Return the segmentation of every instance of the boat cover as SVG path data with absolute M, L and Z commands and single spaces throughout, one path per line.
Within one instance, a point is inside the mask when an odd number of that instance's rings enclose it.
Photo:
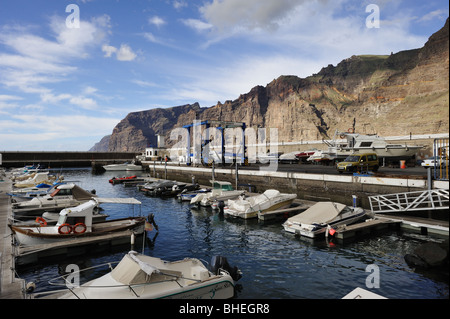
M 346 205 L 340 203 L 330 202 L 318 202 L 304 212 L 287 219 L 291 222 L 301 224 L 311 224 L 315 223 L 320 224 L 329 222 L 338 216 L 346 207 Z
M 75 199 L 79 201 L 82 201 L 89 200 L 94 197 L 98 197 L 96 195 L 92 193 L 87 191 L 76 185 L 74 185 L 72 189 L 72 194 Z
M 170 279 L 181 276 L 181 272 L 170 269 L 167 269 L 167 263 L 158 258 L 138 254 L 134 251 L 130 251 L 111 272 L 111 276 L 117 281 L 125 285 L 140 284 L 148 283 L 154 281 L 158 281 L 167 280 L 166 275 L 172 276 L 168 278 Z

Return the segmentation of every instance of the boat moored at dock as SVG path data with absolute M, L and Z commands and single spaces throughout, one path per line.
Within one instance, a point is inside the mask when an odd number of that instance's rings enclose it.
M 137 235 L 142 234 L 144 230 L 145 217 L 134 217 L 109 220 L 103 222 L 93 223 L 93 212 L 99 203 L 94 199 L 75 207 L 63 209 L 59 214 L 58 222 L 54 225 L 49 225 L 44 221 L 39 225 L 8 225 L 20 245 L 36 245 L 61 242 L 80 238 L 100 236 L 105 234 L 127 230 L 133 231 Z
M 239 217 L 245 219 L 254 218 L 258 217 L 258 212 L 265 212 L 289 207 L 293 202 L 297 196 L 296 194 L 285 194 L 273 189 L 269 189 L 262 194 L 245 198 L 240 197 L 234 200 L 228 200 L 227 204 L 224 208 L 224 216 Z
M 347 206 L 343 204 L 334 202 L 318 202 L 304 212 L 289 218 L 282 225 L 285 231 L 310 238 L 315 238 L 321 235 L 326 235 L 326 232 L 331 230 L 339 226 L 348 225 L 361 220 L 365 217 L 369 217 L 367 212 L 362 208 Z
M 233 297 L 235 282 L 243 276 L 237 267 L 230 267 L 225 257 L 215 257 L 209 270 L 200 260 L 193 258 L 186 258 L 182 260 L 171 262 L 144 255 L 131 251 L 123 257 L 116 267 L 106 274 L 78 287 L 71 288 L 63 292 L 56 292 L 48 295 L 44 298 L 73 299 L 228 299 Z

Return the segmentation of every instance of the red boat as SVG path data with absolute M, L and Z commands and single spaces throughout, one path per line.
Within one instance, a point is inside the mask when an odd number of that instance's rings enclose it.
M 124 182 L 124 181 L 128 181 L 137 179 L 137 177 L 136 175 L 132 175 L 134 176 L 124 177 L 118 178 L 114 177 L 108 181 L 111 183 L 114 184 L 120 184 Z

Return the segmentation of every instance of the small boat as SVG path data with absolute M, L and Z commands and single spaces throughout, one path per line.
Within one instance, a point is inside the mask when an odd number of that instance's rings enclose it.
M 40 215 L 45 212 L 58 212 L 67 207 L 73 207 L 90 200 L 94 197 L 96 197 L 95 193 L 87 191 L 72 183 L 64 184 L 56 186 L 55 190 L 50 194 L 35 197 L 28 201 L 25 201 L 12 204 L 12 211 L 14 214 L 15 218 L 30 216 L 35 217 Z
M 125 162 L 127 163 L 117 164 L 112 164 L 103 166 L 103 168 L 107 171 L 142 171 L 143 169 L 144 168 L 140 165 L 137 165 L 133 163 L 131 163 Z
M 215 201 L 225 201 L 229 199 L 237 198 L 239 196 L 244 194 L 246 192 L 243 190 L 234 190 L 230 182 L 216 181 L 211 181 L 213 188 L 210 192 L 197 194 L 194 198 L 191 199 L 190 204 L 194 204 L 202 206 L 207 207 L 211 206 Z
M 131 176 L 118 177 L 114 177 L 109 180 L 109 183 L 114 184 L 112 185 L 119 184 L 120 184 L 126 181 L 130 181 L 138 179 L 137 178 L 137 176 L 135 175 Z
M 55 191 L 57 186 L 64 184 L 56 181 L 52 186 L 48 187 L 39 187 L 39 185 L 32 187 L 17 189 L 13 190 L 6 194 L 11 197 L 10 198 L 12 203 L 19 202 L 28 201 L 35 197 L 49 195 Z
M 334 202 L 318 202 L 304 212 L 289 218 L 283 224 L 284 231 L 311 238 L 315 238 L 320 235 L 324 235 L 327 230 L 334 229 L 338 226 L 348 225 L 357 222 L 367 215 L 367 212 L 363 209 L 359 207 L 355 207 L 347 206 L 343 204 Z
M 188 201 L 190 202 L 193 198 L 199 194 L 203 194 L 211 191 L 211 189 L 209 188 L 205 188 L 194 190 L 188 190 L 186 187 L 181 193 L 177 195 L 177 196 L 180 201 Z
M 14 187 L 19 188 L 23 188 L 34 187 L 37 185 L 42 184 L 46 184 L 50 185 L 56 181 L 57 180 L 56 176 L 50 175 L 49 176 L 49 172 L 38 172 L 31 177 L 27 179 L 19 181 L 14 183 Z M 62 180 L 61 176 L 58 180 Z
M 237 267 L 231 267 L 225 257 L 216 256 L 212 258 L 212 262 L 209 270 L 198 258 L 186 258 L 182 260 L 170 262 L 131 251 L 121 259 L 114 269 L 102 276 L 77 287 L 71 287 L 63 291 L 55 292 L 43 296 L 43 298 L 72 299 L 202 299 L 226 299 L 233 298 L 235 293 L 234 288 L 236 283 L 243 275 Z M 50 280 L 50 284 L 57 285 L 56 280 Z M 68 280 L 63 276 L 65 287 Z
M 170 189 L 174 186 L 178 184 L 179 183 L 175 181 L 165 180 L 159 180 L 152 183 L 147 183 L 139 188 L 145 195 L 150 196 L 160 196 L 163 190 Z
M 269 189 L 262 194 L 255 196 L 244 198 L 241 197 L 235 200 L 228 200 L 228 205 L 224 207 L 224 212 L 225 216 L 238 217 L 245 219 L 254 218 L 258 216 L 258 212 L 265 212 L 285 208 L 290 206 L 297 196 L 296 194 L 285 194 L 273 189 Z
M 136 235 L 143 234 L 145 222 L 145 217 L 134 217 L 110 220 L 93 224 L 94 209 L 100 204 L 94 199 L 77 206 L 64 209 L 60 212 L 58 222 L 54 225 L 47 225 L 45 221 L 40 221 L 41 225 L 8 225 L 15 236 L 20 245 L 30 246 L 42 244 L 55 243 L 72 240 L 80 238 L 100 236 L 106 234 L 128 230 L 133 231 Z
M 300 153 L 300 151 L 295 151 L 293 152 L 285 153 L 279 156 L 279 162 L 282 163 L 287 163 L 291 164 L 300 162 L 299 161 L 299 159 L 296 155 Z

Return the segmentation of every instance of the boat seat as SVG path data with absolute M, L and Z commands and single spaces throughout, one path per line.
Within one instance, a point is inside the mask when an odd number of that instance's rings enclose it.
M 199 280 L 203 281 L 209 278 L 209 272 L 203 267 L 199 265 L 195 266 L 194 265 L 191 269 L 191 273 L 192 279 Z

